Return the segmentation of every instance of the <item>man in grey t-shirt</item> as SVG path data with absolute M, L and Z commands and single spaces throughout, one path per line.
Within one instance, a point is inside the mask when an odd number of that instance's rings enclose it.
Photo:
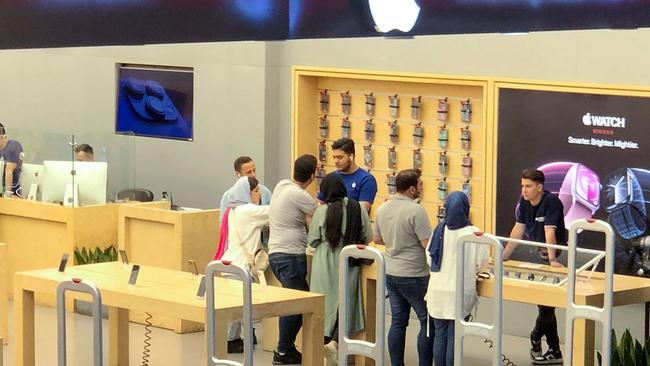
M 420 366 L 431 366 L 433 361 L 433 334 L 427 335 L 427 329 L 429 318 L 424 297 L 428 288 L 429 271 L 427 267 L 425 249 L 432 233 L 432 229 L 425 209 L 414 201 L 421 196 L 422 188 L 421 171 L 409 169 L 399 172 L 396 178 L 396 193 L 377 209 L 374 227 L 374 243 L 385 245 L 386 281 L 391 309 L 391 324 L 388 336 L 388 343 L 391 365 L 396 366 L 404 365 L 404 353 L 406 332 L 411 308 L 415 311 L 421 324 L 417 342 L 417 347 Z
M 276 186 L 270 203 L 269 218 L 270 231 L 269 246 L 269 261 L 271 269 L 284 288 L 309 291 L 306 278 L 307 274 L 307 261 L 305 252 L 307 244 L 307 233 L 306 229 L 317 206 L 315 200 L 304 190 L 314 181 L 317 164 L 316 158 L 311 155 L 302 155 L 294 163 L 293 180 L 286 179 L 279 182 Z M 274 353 L 273 360 L 273 365 L 298 364 L 302 363 L 302 356 L 295 346 L 296 337 L 302 325 L 302 315 L 279 317 L 279 339 L 277 349 Z
M 3 124 L 0 123 L 0 153 L 4 161 L 3 182 L 4 189 L 3 194 L 4 197 L 10 197 L 19 194 L 20 187 L 19 182 L 24 156 L 22 144 L 15 140 L 11 140 L 7 137 L 6 130 Z

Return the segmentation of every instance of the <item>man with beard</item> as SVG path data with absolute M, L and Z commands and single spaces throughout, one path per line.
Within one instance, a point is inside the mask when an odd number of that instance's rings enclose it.
M 347 191 L 347 197 L 351 199 L 360 202 L 369 212 L 377 193 L 377 183 L 375 178 L 367 171 L 358 167 L 355 162 L 355 144 L 353 140 L 348 138 L 342 138 L 333 142 L 332 146 L 334 163 L 337 169 L 336 174 L 340 175 L 343 181 Z M 323 194 L 319 192 L 317 197 L 319 201 L 323 202 L 324 198 Z

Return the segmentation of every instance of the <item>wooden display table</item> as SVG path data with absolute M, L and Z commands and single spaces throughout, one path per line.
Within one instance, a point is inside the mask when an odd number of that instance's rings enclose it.
M 552 286 L 532 282 L 504 279 L 503 288 L 503 300 L 513 301 L 530 304 L 551 306 L 561 308 L 566 307 L 566 286 Z M 619 306 L 650 301 L 650 279 L 619 275 L 614 276 L 614 306 Z M 595 322 L 588 320 L 580 319 L 575 321 L 574 338 L 574 357 L 572 365 L 594 365 Z M 575 300 L 577 304 L 602 307 L 604 291 L 604 273 L 595 272 L 588 283 L 582 275 L 576 280 L 576 296 Z M 375 291 L 376 279 L 376 265 L 363 267 L 361 277 L 363 290 L 365 295 L 366 319 L 366 339 L 374 341 L 375 330 L 374 325 L 376 313 L 374 307 L 376 295 Z M 492 297 L 494 279 L 490 278 L 479 283 L 476 289 L 481 297 Z M 533 271 L 538 272 L 561 273 L 566 274 L 566 269 L 544 266 Z M 522 262 L 509 261 L 504 263 L 504 271 L 516 269 L 521 271 L 525 269 L 518 266 Z M 362 359 L 357 361 L 357 365 L 374 365 L 374 361 Z M 562 332 L 565 324 L 558 324 L 558 330 Z M 535 319 L 529 319 L 532 328 Z
M 125 205 L 169 206 L 169 202 L 161 202 L 95 205 L 72 208 L 54 204 L 17 199 L 0 199 L 0 242 L 8 244 L 8 276 L 12 279 L 15 272 L 57 266 L 63 253 L 68 253 L 70 257 L 67 265 L 73 265 L 73 255 L 74 247 L 87 247 L 91 248 L 117 243 L 118 206 Z M 54 305 L 53 299 L 37 299 L 38 303 Z M 13 281 L 8 282 L 7 294 L 11 297 L 13 293 Z
M 123 206 L 119 208 L 118 229 L 118 247 L 127 251 L 130 262 L 140 264 L 180 271 L 194 271 L 193 266 L 188 265 L 188 260 L 194 260 L 200 273 L 212 259 L 218 245 L 219 233 L 219 210 L 173 211 L 161 208 L 141 206 Z M 173 330 L 178 333 L 202 330 L 202 324 L 198 324 L 184 320 L 162 317 L 155 314 L 152 323 L 156 326 Z M 142 323 L 147 316 L 143 313 L 132 312 L 131 320 Z
M 3 243 L 0 243 L 0 339 L 3 339 L 0 343 L 0 349 L 2 349 L 2 345 L 8 344 L 8 312 L 7 289 L 7 285 L 9 281 L 7 274 L 8 259 L 7 256 L 7 245 Z M 0 351 L 0 362 L 2 359 Z
M 153 310 L 162 315 L 198 322 L 205 322 L 205 301 L 195 298 L 199 280 L 190 273 L 146 266 L 141 267 L 137 285 L 133 287 L 128 286 L 129 269 L 117 262 L 69 267 L 65 273 L 59 273 L 55 268 L 16 273 L 14 301 L 16 330 L 15 352 L 16 366 L 36 366 L 35 354 L 34 293 L 44 293 L 53 295 L 59 282 L 76 277 L 92 282 L 100 289 L 104 306 L 109 306 L 109 366 L 124 366 L 129 364 L 129 348 L 128 311 L 133 310 L 143 312 Z M 303 365 L 315 365 L 322 363 L 323 355 L 324 297 L 318 294 L 273 287 L 266 288 L 253 283 L 252 293 L 254 318 L 260 318 L 299 314 L 303 314 L 303 345 Z M 240 281 L 221 278 L 215 278 L 216 315 L 219 320 L 217 351 L 220 357 L 227 357 L 227 321 L 242 316 L 242 289 Z M 89 300 L 86 294 L 69 293 L 71 297 Z

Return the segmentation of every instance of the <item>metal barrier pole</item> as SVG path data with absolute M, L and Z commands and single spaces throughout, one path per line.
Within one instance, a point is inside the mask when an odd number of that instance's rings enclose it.
M 84 282 L 80 279 L 74 278 L 74 279 L 62 282 L 58 285 L 56 294 L 57 300 L 57 332 L 58 354 L 58 366 L 66 366 L 67 362 L 66 325 L 65 296 L 66 291 L 80 292 L 90 294 L 93 299 L 93 339 L 94 357 L 93 366 L 102 366 L 103 360 L 102 337 L 102 303 L 101 294 L 98 288 L 93 284 L 89 282 Z
M 591 219 L 575 220 L 569 227 L 568 254 L 568 286 L 565 328 L 566 336 L 566 359 L 572 362 L 573 352 L 574 320 L 580 318 L 601 322 L 603 329 L 602 336 L 603 358 L 603 365 L 609 365 L 611 360 L 611 341 L 612 317 L 614 261 L 615 251 L 614 232 L 611 226 L 603 221 Z M 605 287 L 603 308 L 575 304 L 576 262 L 577 234 L 579 230 L 591 231 L 604 233 L 606 237 L 605 274 Z
M 383 256 L 379 250 L 365 245 L 350 245 L 342 248 L 339 259 L 339 346 L 338 353 L 339 365 L 347 366 L 347 359 L 349 355 L 360 355 L 374 359 L 377 365 L 384 365 L 385 336 L 385 262 Z M 367 341 L 357 340 L 350 339 L 347 332 L 348 324 L 348 309 L 347 305 L 348 301 L 347 284 L 349 276 L 349 258 L 353 258 L 370 259 L 375 261 L 377 265 L 376 298 L 376 340 L 374 344 Z
M 208 358 L 208 366 L 240 366 L 244 365 L 249 366 L 253 366 L 253 338 L 252 315 L 252 294 L 251 275 L 250 271 L 241 265 L 227 261 L 216 260 L 211 262 L 207 265 L 205 270 L 206 278 L 206 323 Z M 243 325 L 246 336 L 244 342 L 244 363 L 239 363 L 234 361 L 217 359 L 216 350 L 216 341 L 215 337 L 216 323 L 215 308 L 214 275 L 219 272 L 230 274 L 241 279 L 243 286 Z
M 465 336 L 479 336 L 493 340 L 493 349 L 494 353 L 492 362 L 493 366 L 502 366 L 502 289 L 503 285 L 502 280 L 503 264 L 502 253 L 503 249 L 501 244 L 495 236 L 481 232 L 476 232 L 472 234 L 464 234 L 458 238 L 458 245 L 456 283 L 456 293 L 455 310 L 457 318 L 455 322 L 454 355 L 454 365 L 463 366 L 464 352 L 463 343 Z M 478 245 L 490 245 L 495 249 L 494 280 L 494 296 L 493 325 L 475 322 L 465 322 L 461 314 L 464 307 L 465 249 L 467 244 Z

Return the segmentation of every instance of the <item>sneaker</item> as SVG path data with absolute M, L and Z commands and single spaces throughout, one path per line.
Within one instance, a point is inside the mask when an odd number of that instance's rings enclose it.
M 228 342 L 227 349 L 229 354 L 234 354 L 243 353 L 244 351 L 244 347 L 243 340 L 241 339 L 237 339 L 229 341 Z
M 298 364 L 302 364 L 302 354 L 293 347 L 288 350 L 288 352 L 284 354 L 280 354 L 278 351 L 274 351 L 273 359 L 272 361 L 273 365 L 285 365 Z
M 530 354 L 531 358 L 533 361 L 538 358 L 543 356 L 542 351 L 541 340 L 537 341 L 531 339 L 531 347 Z
M 561 351 L 557 350 L 549 349 L 544 355 L 535 358 L 532 363 L 535 365 L 554 365 L 563 363 Z
M 325 362 L 325 366 L 337 366 L 338 364 L 338 346 L 337 342 L 333 341 L 330 341 L 329 343 L 324 346 Z

